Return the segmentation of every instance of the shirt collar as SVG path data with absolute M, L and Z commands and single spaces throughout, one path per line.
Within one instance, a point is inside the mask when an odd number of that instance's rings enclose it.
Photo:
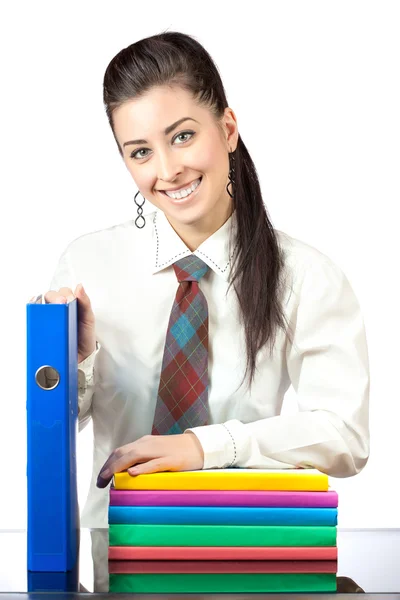
M 153 215 L 153 249 L 154 253 L 152 274 L 156 273 L 168 267 L 178 260 L 192 254 L 200 258 L 217 274 L 227 281 L 229 277 L 231 266 L 231 261 L 235 247 L 237 227 L 236 212 L 235 210 L 225 223 L 213 234 L 208 238 L 193 252 L 188 248 L 175 231 L 162 211 L 158 208 Z

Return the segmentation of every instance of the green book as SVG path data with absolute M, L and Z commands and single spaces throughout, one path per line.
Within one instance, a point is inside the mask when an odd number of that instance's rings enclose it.
M 170 573 L 166 574 L 109 574 L 109 592 L 136 593 L 149 593 L 153 594 L 164 593 L 220 593 L 281 592 L 293 593 L 312 592 L 336 592 L 336 573 L 248 573 L 242 574 L 238 573 L 178 574 Z
M 213 546 L 286 547 L 300 546 L 305 547 L 336 546 L 336 526 L 282 526 L 194 525 L 125 524 L 109 524 L 109 546 Z

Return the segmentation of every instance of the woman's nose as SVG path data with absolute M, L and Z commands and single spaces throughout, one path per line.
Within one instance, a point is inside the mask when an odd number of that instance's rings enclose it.
M 168 155 L 169 156 L 160 156 L 158 164 L 158 180 L 166 184 L 173 184 L 183 171 L 184 170 L 182 165 L 177 163 L 176 159 L 175 159 Z

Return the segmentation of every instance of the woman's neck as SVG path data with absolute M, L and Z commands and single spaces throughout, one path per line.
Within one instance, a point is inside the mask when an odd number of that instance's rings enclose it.
M 167 218 L 174 230 L 189 249 L 193 252 L 208 238 L 224 225 L 233 213 L 233 202 L 231 202 L 223 208 L 225 209 L 216 214 L 210 215 L 200 222 L 198 222 L 191 224 L 185 224 L 172 222 Z

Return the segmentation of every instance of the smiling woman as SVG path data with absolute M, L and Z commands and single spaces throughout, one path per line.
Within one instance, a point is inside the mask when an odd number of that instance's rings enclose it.
M 110 62 L 104 74 L 104 101 L 107 117 L 122 159 L 139 193 L 155 208 L 140 227 L 142 204 L 138 203 L 138 218 L 77 238 L 64 251 L 46 296 L 48 302 L 62 302 L 77 296 L 79 309 L 79 418 L 81 429 L 92 417 L 94 438 L 93 476 L 81 524 L 90 527 L 107 526 L 108 493 L 104 490 L 115 473 L 127 470 L 131 476 L 165 470 L 175 471 L 230 467 L 273 468 L 314 467 L 337 478 L 355 475 L 366 465 L 369 453 L 369 365 L 364 326 L 360 307 L 346 276 L 331 260 L 316 249 L 274 228 L 264 203 L 255 166 L 239 132 L 237 117 L 228 102 L 218 69 L 205 48 L 193 37 L 177 32 L 165 32 L 140 40 L 121 50 Z M 298 395 L 298 414 L 281 415 L 283 397 L 291 384 Z M 77 284 L 83 281 L 87 293 Z

